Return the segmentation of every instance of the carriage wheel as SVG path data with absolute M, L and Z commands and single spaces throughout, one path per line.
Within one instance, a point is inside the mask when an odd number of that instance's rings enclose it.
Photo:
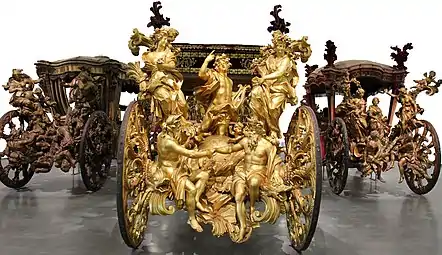
M 337 117 L 332 122 L 327 131 L 326 144 L 326 164 L 327 174 L 330 186 L 333 192 L 338 195 L 343 191 L 346 185 L 348 173 L 349 147 L 348 137 L 347 130 L 345 123 L 341 118 Z
M 413 130 L 411 134 L 414 139 L 414 145 L 417 150 L 417 154 L 422 157 L 419 163 L 421 168 L 424 169 L 431 179 L 427 179 L 421 175 L 416 175 L 411 170 L 406 167 L 404 173 L 406 182 L 410 189 L 415 193 L 421 195 L 428 193 L 434 188 L 438 180 L 440 174 L 441 160 L 441 153 L 439 139 L 436 131 L 433 125 L 429 121 L 422 120 L 423 125 Z M 424 158 L 428 159 L 428 162 L 423 161 Z
M 146 168 L 151 159 L 149 136 L 151 128 L 148 116 L 145 115 L 145 110 L 140 101 L 133 101 L 127 108 L 121 125 L 117 156 L 117 209 L 120 232 L 125 243 L 132 248 L 137 248 L 142 242 L 147 225 L 149 209 L 148 205 L 149 201 L 148 192 L 146 189 L 145 176 L 147 172 Z
M 100 190 L 108 178 L 112 157 L 113 128 L 111 122 L 110 122 L 106 113 L 102 111 L 94 111 L 89 117 L 83 129 L 79 149 L 79 162 L 82 179 L 87 189 L 94 192 Z
M 316 116 L 313 110 L 306 106 L 300 106 L 293 116 L 287 134 L 288 134 L 286 143 L 287 149 L 286 162 L 288 166 L 288 182 L 292 185 L 293 189 L 287 193 L 288 199 L 285 208 L 290 239 L 294 248 L 299 252 L 308 248 L 314 235 L 316 228 L 319 215 L 322 189 L 322 161 L 320 147 L 320 134 Z
M 9 155 L 5 155 L 5 150 L 0 153 L 0 180 L 6 187 L 17 189 L 21 188 L 27 184 L 31 179 L 34 173 L 29 164 L 22 162 L 14 162 L 8 158 L 3 158 L 3 156 L 7 157 Z M 5 146 L 12 133 L 18 134 L 20 138 L 23 134 L 23 131 L 19 131 L 18 127 L 13 127 L 18 123 L 13 123 L 13 119 L 18 119 L 19 115 L 19 111 L 13 110 L 4 114 L 0 119 L 0 126 L 1 132 L 0 137 L 0 141 L 3 141 Z M 7 127 L 11 131 L 5 132 Z

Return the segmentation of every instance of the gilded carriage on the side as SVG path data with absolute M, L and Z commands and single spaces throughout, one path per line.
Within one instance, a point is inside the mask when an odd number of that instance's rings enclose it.
M 168 26 L 170 22 L 159 14 L 160 5 L 157 1 L 151 9 L 155 14 L 150 23 L 155 29 L 152 35 L 146 36 L 135 29 L 128 45 L 134 55 L 138 55 L 142 45 L 148 49 L 141 55 L 142 63 L 128 63 L 128 76 L 139 84 L 138 99 L 127 107 L 121 127 L 119 140 L 117 178 L 118 183 L 117 208 L 120 228 L 123 239 L 128 246 L 135 248 L 141 244 L 147 225 L 148 215 L 169 215 L 183 208 L 189 213 L 188 223 L 195 231 L 203 231 L 201 224 L 211 224 L 214 236 L 229 235 L 233 242 L 241 243 L 249 240 L 253 229 L 263 223 L 275 223 L 281 214 L 286 214 L 290 240 L 297 251 L 305 250 L 309 246 L 316 228 L 320 206 L 322 173 L 319 143 L 319 130 L 314 111 L 307 106 L 300 106 L 292 117 L 287 133 L 283 135 L 279 129 L 279 119 L 286 103 L 296 104 L 298 100 L 295 91 L 298 80 L 295 63 L 299 60 L 306 63 L 312 52 L 305 36 L 296 41 L 287 36 L 288 29 L 284 20 L 278 17 L 279 5 L 271 14 L 278 18 L 272 24 L 272 44 L 265 47 L 253 46 L 173 44 L 179 32 Z M 285 138 L 286 148 L 279 147 L 280 141 Z M 263 211 L 257 205 L 260 201 L 265 205 Z M 175 201 L 174 205 L 167 204 L 166 200 Z
M 383 182 L 382 173 L 394 168 L 396 162 L 400 172 L 399 183 L 405 180 L 410 189 L 417 194 L 426 194 L 434 188 L 440 173 L 441 160 L 439 139 L 435 129 L 431 123 L 417 118 L 424 111 L 416 102 L 417 96 L 423 92 L 431 96 L 438 92 L 442 80 L 437 80 L 433 71 L 426 73 L 421 80 L 415 80 L 415 86 L 406 88 L 404 84 L 405 78 L 408 72 L 405 64 L 409 52 L 413 47 L 411 43 L 406 44 L 402 49 L 398 47 L 391 47 L 394 52 L 390 55 L 397 65 L 390 66 L 370 61 L 352 60 L 336 62 L 336 47 L 332 41 L 327 41 L 326 46 L 326 54 L 324 55 L 327 65 L 321 68 L 314 66 L 307 66 L 307 75 L 305 103 L 315 109 L 322 129 L 323 157 L 330 185 L 334 193 L 340 194 L 345 188 L 349 168 L 353 167 L 358 169 L 363 177 L 372 175 L 376 176 L 376 180 Z M 379 99 L 376 94 L 385 93 L 391 96 L 389 114 L 384 116 L 379 106 Z M 320 111 L 316 106 L 315 97 L 327 95 L 328 107 Z M 343 101 L 336 106 L 336 95 L 343 95 Z M 367 98 L 374 95 L 371 105 L 367 107 Z M 398 119 L 398 124 L 391 126 L 395 115 Z M 395 112 L 398 103 L 402 106 Z
M 11 188 L 20 188 L 26 185 L 35 173 L 48 173 L 54 166 L 67 173 L 78 164 L 83 181 L 87 189 L 91 191 L 98 191 L 107 179 L 110 166 L 116 147 L 115 141 L 120 115 L 118 102 L 122 87 L 129 87 L 133 82 L 125 78 L 125 65 L 119 62 L 103 56 L 97 57 L 79 57 L 53 62 L 39 61 L 35 64 L 39 78 L 35 81 L 18 69 L 14 69 L 12 75 L 7 84 L 3 86 L 11 95 L 10 103 L 15 109 L 4 114 L 0 119 L 1 139 L 6 140 L 6 147 L 1 156 L 7 158 L 0 163 L 0 182 Z

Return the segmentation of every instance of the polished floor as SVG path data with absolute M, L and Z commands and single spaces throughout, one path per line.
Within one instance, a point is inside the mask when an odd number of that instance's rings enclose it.
M 212 236 L 208 226 L 203 233 L 195 233 L 187 226 L 185 213 L 178 213 L 172 216 L 158 216 L 149 218 L 149 229 L 146 234 L 142 249 L 134 251 L 126 247 L 121 239 L 117 223 L 115 195 L 116 183 L 114 178 L 110 179 L 103 190 L 93 194 L 85 192 L 79 175 L 62 174 L 55 168 L 51 173 L 34 176 L 27 189 L 19 192 L 4 187 L 0 187 L 0 255 L 45 254 L 56 255 L 102 255 L 127 254 L 234 255 L 240 254 L 261 255 L 296 254 L 289 245 L 284 217 L 275 225 L 265 225 L 255 231 L 251 239 L 246 244 L 234 244 L 227 238 L 217 238 Z M 325 183 L 319 223 L 312 245 L 304 254 L 339 255 L 396 255 L 408 254 L 431 255 L 442 254 L 442 240 L 438 233 L 442 230 L 439 218 L 442 214 L 441 184 L 427 196 L 414 196 L 405 184 L 397 184 L 397 172 L 391 172 L 385 176 L 387 183 L 383 184 L 361 179 L 352 170 L 346 189 L 341 197 L 330 194 Z

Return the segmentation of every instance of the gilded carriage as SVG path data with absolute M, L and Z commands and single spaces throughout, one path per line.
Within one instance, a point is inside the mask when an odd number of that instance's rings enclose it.
M 281 214 L 286 214 L 289 238 L 298 252 L 308 248 L 316 228 L 320 208 L 322 171 L 319 142 L 319 130 L 315 114 L 309 106 L 300 106 L 292 117 L 287 133 L 283 136 L 279 130 L 278 121 L 286 102 L 297 104 L 295 89 L 298 80 L 296 69 L 296 60 L 306 62 L 310 56 L 311 50 L 306 37 L 296 40 L 289 39 L 287 23 L 278 16 L 281 7 L 277 5 L 271 13 L 275 18 L 268 30 L 272 33 L 272 44 L 267 47 L 235 45 L 198 45 L 173 43 L 178 33 L 159 12 L 161 5 L 156 1 L 151 9 L 154 14 L 148 26 L 152 26 L 156 29 L 149 37 L 135 29 L 128 46 L 134 55 L 140 54 L 140 45 L 148 48 L 141 56 L 142 62 L 129 63 L 127 75 L 139 85 L 138 98 L 127 107 L 120 129 L 117 158 L 117 208 L 120 230 L 123 239 L 129 247 L 136 248 L 142 243 L 149 215 L 169 215 L 183 208 L 189 213 L 188 223 L 195 231 L 202 232 L 201 224 L 211 224 L 213 236 L 229 235 L 233 242 L 241 243 L 249 240 L 253 229 L 264 223 L 275 223 Z M 285 139 L 286 147 L 279 147 L 280 140 Z
M 400 173 L 399 184 L 405 180 L 410 189 L 417 194 L 425 194 L 433 189 L 439 177 L 441 160 L 439 139 L 435 129 L 431 123 L 417 118 L 424 111 L 416 102 L 417 97 L 422 91 L 431 96 L 437 93 L 442 80 L 436 80 L 435 72 L 425 73 L 423 79 L 414 81 L 414 86 L 406 88 L 404 82 L 408 73 L 405 65 L 409 52 L 413 47 L 410 42 L 403 47 L 390 47 L 394 51 L 390 56 L 397 64 L 392 66 L 364 60 L 350 60 L 337 62 L 336 47 L 333 41 L 327 41 L 324 58 L 327 62 L 326 66 L 319 69 L 317 65 L 306 67 L 307 80 L 305 87 L 307 93 L 304 99 L 304 103 L 314 108 L 321 126 L 322 154 L 330 186 L 334 193 L 340 194 L 345 188 L 349 168 L 355 168 L 360 171 L 362 176 L 376 176 L 376 180 L 383 182 L 382 173 L 394 168 L 396 162 Z M 379 98 L 375 96 L 381 93 L 391 95 L 388 115 L 384 115 L 379 106 Z M 320 111 L 316 103 L 316 97 L 327 96 L 328 106 Z M 336 95 L 343 95 L 342 103 L 336 104 Z M 369 96 L 373 96 L 371 105 L 367 107 L 367 100 Z M 392 126 L 394 116 L 398 117 L 398 124 Z M 395 112 L 398 102 L 402 106 Z
M 112 158 L 116 149 L 115 139 L 120 118 L 119 99 L 122 88 L 130 89 L 133 82 L 125 78 L 124 64 L 103 56 L 97 57 L 80 57 L 52 62 L 44 61 L 39 61 L 35 64 L 39 78 L 35 81 L 18 69 L 14 69 L 11 77 L 4 87 L 11 95 L 10 103 L 15 109 L 4 114 L 0 120 L 0 125 L 2 132 L 0 138 L 6 140 L 6 147 L 1 156 L 8 158 L 0 164 L 0 181 L 10 188 L 20 188 L 26 185 L 31 179 L 34 173 L 48 173 L 54 165 L 64 172 L 68 172 L 79 164 L 82 178 L 87 190 L 96 191 L 101 188 L 107 179 Z

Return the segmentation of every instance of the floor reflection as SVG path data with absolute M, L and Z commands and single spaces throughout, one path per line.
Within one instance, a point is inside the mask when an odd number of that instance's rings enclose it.
M 179 212 L 172 216 L 151 216 L 145 238 L 141 248 L 134 251 L 126 247 L 121 238 L 117 224 L 115 198 L 116 189 L 115 178 L 109 179 L 104 188 L 95 194 L 87 192 L 79 175 L 61 174 L 55 169 L 50 173 L 35 176 L 26 189 L 18 191 L 0 187 L 0 240 L 1 254 L 15 255 L 32 254 L 54 254 L 61 255 L 82 254 L 93 255 L 148 254 L 213 255 L 260 254 L 264 255 L 297 254 L 291 247 L 288 239 L 285 218 L 281 217 L 275 225 L 262 224 L 261 228 L 255 230 L 250 240 L 243 244 L 235 244 L 227 237 L 219 238 L 212 236 L 210 226 L 205 226 L 204 233 L 195 233 L 187 224 L 187 215 L 183 212 Z M 441 253 L 438 243 L 442 241 L 438 234 L 441 227 L 437 219 L 442 215 L 442 205 L 438 196 L 442 188 L 438 186 L 432 193 L 426 196 L 411 195 L 406 184 L 397 184 L 397 173 L 393 172 L 385 175 L 387 183 L 383 184 L 360 178 L 358 174 L 351 170 L 345 192 L 342 196 L 332 195 L 325 180 L 323 190 L 323 198 L 319 223 L 311 247 L 302 254 L 331 255 L 363 255 L 382 254 L 395 255 L 410 254 L 435 255 Z
M 406 254 L 440 254 L 439 251 L 438 245 L 435 245 L 439 242 L 438 229 L 438 222 L 435 216 L 431 205 L 425 196 L 411 195 L 407 195 L 403 202 L 398 223 L 397 244 L 399 250 Z M 423 245 L 415 246 L 404 245 L 404 242 L 416 243 L 417 244 L 424 241 Z

